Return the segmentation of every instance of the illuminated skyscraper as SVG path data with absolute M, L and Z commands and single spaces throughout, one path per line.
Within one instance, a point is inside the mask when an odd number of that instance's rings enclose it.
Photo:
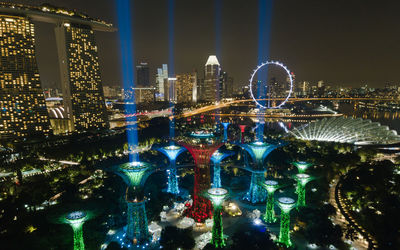
M 185 102 L 196 102 L 197 98 L 197 74 L 195 71 L 194 73 L 182 74 L 177 75 L 176 78 L 177 78 L 176 83 L 177 101 L 178 103 Z
M 41 87 L 38 69 L 35 54 L 35 41 L 34 26 L 28 18 L 20 16 L 0 15 L 0 92 L 0 139 L 16 137 L 21 138 L 34 135 L 48 135 L 50 131 L 48 115 L 43 92 Z
M 77 24 L 65 22 L 55 28 L 60 65 L 61 79 L 63 92 L 64 106 L 68 114 L 74 125 L 75 130 L 82 131 L 108 128 L 108 123 L 102 85 L 100 75 L 98 53 L 95 39 L 94 32 L 90 26 L 82 24 Z
M 205 65 L 205 74 L 204 85 L 202 89 L 202 100 L 206 101 L 210 101 L 213 102 L 221 99 L 220 97 L 221 93 L 220 78 L 220 65 L 216 56 L 214 55 L 210 55 Z
M 223 71 L 221 71 L 220 74 L 220 93 L 221 93 L 220 97 L 223 98 L 231 98 L 233 94 L 233 78 L 228 76 L 227 72 Z
M 168 80 L 168 68 L 167 64 L 163 64 L 162 67 L 163 68 L 158 68 L 157 71 L 156 81 L 157 89 L 156 99 L 159 101 L 164 101 L 165 96 L 164 83 L 167 78 Z
M 137 81 L 136 85 L 140 87 L 150 87 L 150 81 L 149 68 L 148 63 L 142 62 L 136 66 L 136 71 Z

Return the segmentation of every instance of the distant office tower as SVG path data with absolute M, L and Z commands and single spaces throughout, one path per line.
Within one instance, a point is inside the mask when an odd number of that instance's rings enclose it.
M 108 127 L 108 122 L 105 105 L 103 90 L 100 76 L 98 54 L 94 33 L 91 27 L 81 24 L 63 23 L 55 28 L 58 51 L 60 63 L 61 80 L 63 92 L 64 106 L 69 117 L 73 122 L 75 130 L 80 131 L 103 129 Z
M 222 94 L 221 93 L 221 98 L 231 98 L 233 95 L 233 78 L 228 76 L 227 72 L 223 71 L 221 71 L 220 74 L 220 90 Z
M 133 88 L 135 96 L 136 103 L 150 102 L 154 102 L 155 101 L 155 97 L 156 87 L 142 88 L 138 87 L 140 88 Z
M 177 103 L 177 95 L 176 82 L 177 78 L 173 77 L 169 77 L 166 79 L 164 79 L 164 95 L 165 101 Z
M 213 102 L 221 99 L 220 94 L 221 94 L 220 83 L 220 65 L 216 56 L 214 55 L 210 55 L 205 65 L 205 73 L 204 84 L 202 90 L 202 99 L 205 101 L 209 101 Z
M 136 72 L 137 80 L 136 85 L 140 87 L 151 87 L 150 80 L 150 75 L 148 63 L 142 62 L 140 64 L 136 66 Z
M 0 78 L 0 139 L 17 137 L 20 138 L 36 135 L 48 135 L 50 131 L 48 115 L 43 92 L 41 87 L 38 69 L 35 54 L 35 41 L 34 26 L 28 18 L 8 15 L 0 15 Z
M 165 96 L 164 83 L 168 78 L 168 69 L 167 64 L 163 64 L 162 67 L 163 68 L 158 68 L 157 71 L 156 81 L 157 89 L 156 100 L 159 101 L 163 101 L 165 100 Z
M 305 96 L 309 94 L 310 90 L 310 86 L 309 82 L 305 81 L 304 81 L 300 83 L 300 91 L 299 91 L 301 95 Z
M 197 74 L 195 71 L 194 73 L 180 74 L 179 73 L 176 77 L 176 83 L 177 101 L 178 103 L 185 102 L 196 102 L 197 100 Z

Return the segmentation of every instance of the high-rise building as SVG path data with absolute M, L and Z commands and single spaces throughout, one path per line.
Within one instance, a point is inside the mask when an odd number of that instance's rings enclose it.
M 176 83 L 177 101 L 178 103 L 185 102 L 196 102 L 197 100 L 197 74 L 198 73 L 194 72 L 192 73 L 182 74 L 178 74 L 176 77 Z
M 233 78 L 228 76 L 227 72 L 223 71 L 221 71 L 220 74 L 220 84 L 221 98 L 231 98 L 233 95 Z
M 220 65 L 216 56 L 214 55 L 210 55 L 205 65 L 205 72 L 204 85 L 202 89 L 202 100 L 211 102 L 218 101 L 221 99 L 220 73 Z
M 136 103 L 150 102 L 154 102 L 156 89 L 155 87 L 144 88 L 138 87 L 140 88 L 133 88 L 135 96 L 135 99 Z
M 177 103 L 177 93 L 176 82 L 177 78 L 173 77 L 169 77 L 166 79 L 164 79 L 164 95 L 165 101 Z
M 304 81 L 300 83 L 300 95 L 305 96 L 309 94 L 310 90 L 310 85 L 308 81 Z
M 50 132 L 48 115 L 43 92 L 41 86 L 35 54 L 35 34 L 34 25 L 28 18 L 21 16 L 4 15 L 0 15 L 0 110 L 0 138 L 22 138 L 37 135 L 48 135 Z
M 70 23 L 64 22 L 56 27 L 56 37 L 60 64 L 61 80 L 63 92 L 64 106 L 69 117 L 74 125 L 75 130 L 80 131 L 94 130 L 108 128 L 108 122 L 102 85 L 100 77 L 98 54 L 94 33 L 91 27 L 87 25 Z
M 142 62 L 136 66 L 136 72 L 137 80 L 136 85 L 140 87 L 151 87 L 150 80 L 150 75 L 148 63 Z
M 165 99 L 165 95 L 164 84 L 165 82 L 168 78 L 168 68 L 167 64 L 163 64 L 162 67 L 163 68 L 158 68 L 157 71 L 156 81 L 157 89 L 156 100 L 159 101 L 164 101 Z

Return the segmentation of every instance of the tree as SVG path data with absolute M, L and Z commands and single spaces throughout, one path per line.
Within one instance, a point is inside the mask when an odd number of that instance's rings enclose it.
M 240 226 L 239 230 L 235 232 L 232 238 L 232 243 L 233 243 L 230 247 L 230 249 L 238 250 L 249 249 L 255 250 L 260 249 L 278 249 L 274 243 L 271 239 L 269 233 L 264 230 L 260 230 L 260 227 L 257 227 L 249 223 L 245 224 Z
M 195 242 L 191 234 L 191 229 L 179 229 L 176 227 L 171 226 L 167 226 L 162 232 L 161 234 L 160 245 L 165 249 L 175 249 L 179 248 L 186 249 L 191 249 L 195 246 Z

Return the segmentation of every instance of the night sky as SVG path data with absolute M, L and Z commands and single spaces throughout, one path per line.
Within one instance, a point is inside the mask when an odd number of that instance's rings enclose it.
M 400 1 L 392 0 L 275 0 L 272 19 L 272 29 L 270 45 L 270 59 L 282 61 L 296 74 L 296 80 L 306 80 L 314 83 L 321 79 L 333 85 L 348 86 L 358 86 L 366 84 L 377 87 L 387 84 L 399 84 L 400 28 Z M 233 76 L 236 86 L 247 84 L 250 73 L 257 63 L 258 15 L 258 0 L 222 0 L 222 11 L 221 38 L 222 55 L 219 60 L 223 69 Z M 208 55 L 215 54 L 215 33 L 214 0 L 176 0 L 175 19 L 175 73 L 189 72 L 196 68 L 201 76 Z M 167 0 L 135 0 L 132 9 L 133 17 L 135 62 L 144 61 L 149 62 L 154 81 L 156 68 L 168 62 L 168 31 Z M 53 25 L 39 23 L 36 27 L 38 61 L 43 87 L 51 87 L 60 85 L 56 46 Z M 97 32 L 97 37 L 102 75 L 104 85 L 120 85 L 121 76 L 119 58 L 119 46 L 117 33 L 105 33 Z M 115 0 L 16 0 L 11 2 L 38 5 L 45 2 L 55 5 L 77 10 L 112 23 L 117 27 Z

